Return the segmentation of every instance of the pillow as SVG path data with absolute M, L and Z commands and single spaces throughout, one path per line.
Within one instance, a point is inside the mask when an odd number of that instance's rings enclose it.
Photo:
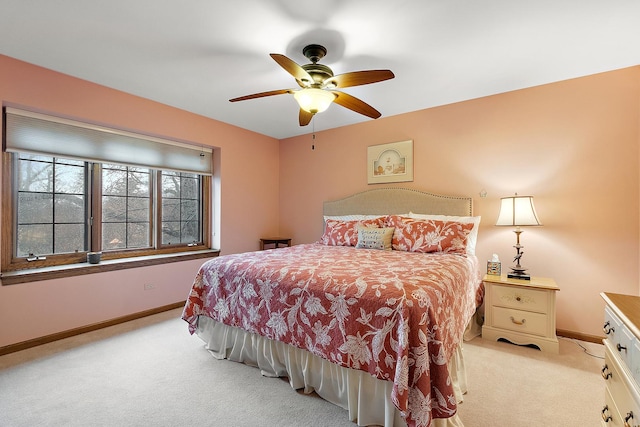
M 392 240 L 392 248 L 395 250 L 427 253 L 436 252 L 466 254 L 468 237 L 474 225 L 473 223 L 465 223 L 450 221 L 443 221 L 431 219 L 425 220 L 399 216 L 388 216 L 388 225 L 395 228 Z
M 386 217 L 379 217 L 381 218 L 349 221 L 334 220 L 330 219 L 326 221 L 324 233 L 319 242 L 325 245 L 336 246 L 356 246 L 358 239 L 358 226 L 377 228 L 383 226 Z
M 394 228 L 369 228 L 360 226 L 358 229 L 358 240 L 355 248 L 358 248 L 384 250 L 392 250 L 392 239 L 394 231 Z
M 470 223 L 474 225 L 467 239 L 467 254 L 475 255 L 475 251 L 480 221 L 482 217 L 478 216 L 454 216 L 442 215 L 420 214 L 410 212 L 408 216 L 412 218 L 428 220 L 431 219 L 443 221 L 447 221 L 460 222 L 465 224 Z

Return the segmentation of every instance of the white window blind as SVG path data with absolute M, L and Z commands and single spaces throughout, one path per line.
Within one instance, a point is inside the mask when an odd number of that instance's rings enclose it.
M 212 175 L 212 149 L 160 138 L 94 125 L 18 109 L 5 107 L 6 131 L 6 152 L 23 152 L 95 162 L 112 163 L 208 175 Z

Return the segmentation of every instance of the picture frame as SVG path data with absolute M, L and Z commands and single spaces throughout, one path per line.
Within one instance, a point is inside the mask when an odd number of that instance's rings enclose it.
M 368 184 L 406 182 L 413 181 L 413 140 L 402 141 L 377 145 L 369 146 L 367 150 L 367 170 Z

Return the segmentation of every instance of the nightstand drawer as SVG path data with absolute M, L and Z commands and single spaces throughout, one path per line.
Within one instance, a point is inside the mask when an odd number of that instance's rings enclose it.
M 543 290 L 539 290 L 520 287 L 508 286 L 494 285 L 492 291 L 492 305 L 531 311 L 542 313 L 548 313 L 549 309 L 548 302 L 548 292 Z
M 548 315 L 500 307 L 492 307 L 493 323 L 494 327 L 507 330 L 542 336 L 546 336 Z

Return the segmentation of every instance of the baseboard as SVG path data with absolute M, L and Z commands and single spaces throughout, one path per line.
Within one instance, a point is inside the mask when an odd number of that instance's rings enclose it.
M 601 344 L 605 336 L 598 336 L 586 334 L 570 331 L 557 329 L 556 334 L 566 338 L 570 338 L 592 343 Z
M 184 307 L 186 301 L 182 301 L 128 315 L 105 321 L 60 332 L 13 344 L 8 345 L 0 348 L 0 356 L 31 348 L 56 341 L 89 332 L 127 322 L 178 308 Z

